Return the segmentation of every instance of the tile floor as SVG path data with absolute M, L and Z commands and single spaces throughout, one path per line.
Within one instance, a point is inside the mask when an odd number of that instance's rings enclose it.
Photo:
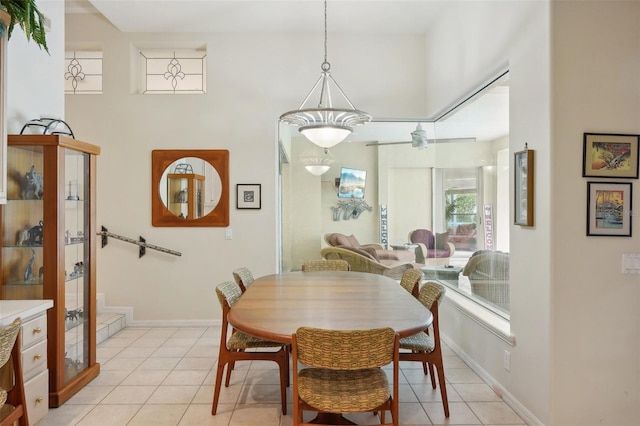
M 277 367 L 273 362 L 241 362 L 236 365 L 229 388 L 222 388 L 217 416 L 210 415 L 220 331 L 220 327 L 180 328 L 145 328 L 127 327 L 98 344 L 97 356 L 101 366 L 100 375 L 63 405 L 51 411 L 37 426 L 97 425 L 101 426 L 180 425 L 240 425 L 283 426 L 292 424 L 291 390 L 288 394 L 288 415 L 281 414 Z M 400 397 L 400 425 L 525 425 L 524 421 L 487 386 L 464 362 L 448 349 L 444 347 L 444 360 L 450 409 L 450 419 L 444 418 L 439 389 L 433 390 L 428 376 L 424 376 L 418 363 L 402 363 L 401 368 Z M 346 415 L 353 421 L 371 423 L 375 420 L 371 414 Z

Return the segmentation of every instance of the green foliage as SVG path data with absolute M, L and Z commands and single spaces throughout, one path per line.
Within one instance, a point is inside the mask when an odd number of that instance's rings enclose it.
M 45 22 L 44 16 L 39 10 L 35 0 L 0 0 L 0 6 L 12 17 L 8 29 L 8 36 L 10 39 L 14 27 L 16 23 L 22 28 L 28 40 L 33 39 L 38 46 L 49 53 L 47 43 L 46 45 Z

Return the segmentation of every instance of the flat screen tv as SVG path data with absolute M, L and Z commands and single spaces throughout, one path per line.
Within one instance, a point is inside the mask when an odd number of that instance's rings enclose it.
M 338 192 L 338 198 L 348 198 L 363 199 L 366 181 L 366 171 L 346 167 L 342 167 L 341 170 L 340 182 Z

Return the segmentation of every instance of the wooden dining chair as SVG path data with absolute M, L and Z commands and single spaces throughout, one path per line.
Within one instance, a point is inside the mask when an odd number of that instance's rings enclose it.
M 302 272 L 325 271 L 350 271 L 351 269 L 349 264 L 347 261 L 339 259 L 333 259 L 329 260 L 309 260 L 305 261 L 302 265 Z
M 423 363 L 424 374 L 430 374 L 431 378 L 432 388 L 436 388 L 433 366 L 437 368 L 438 380 L 446 419 L 449 418 L 449 409 L 446 388 L 444 370 L 439 331 L 439 321 L 438 308 L 445 292 L 445 287 L 436 282 L 431 281 L 427 281 L 420 290 L 418 300 L 426 307 L 430 310 L 433 316 L 432 328 L 434 335 L 430 335 L 428 329 L 423 332 L 404 338 L 400 339 L 400 349 L 409 351 L 401 351 L 399 357 L 401 361 L 415 361 Z
M 234 329 L 228 338 L 229 324 L 227 318 L 230 309 L 240 298 L 242 294 L 240 287 L 235 282 L 227 281 L 216 286 L 216 293 L 222 309 L 222 321 L 220 345 L 212 408 L 212 415 L 216 414 L 225 366 L 227 366 L 227 371 L 225 383 L 225 387 L 229 386 L 231 372 L 236 361 L 268 360 L 278 363 L 280 372 L 280 380 L 282 413 L 286 416 L 286 388 L 289 382 L 289 360 L 287 346 L 281 343 L 268 341 L 248 335 Z M 247 351 L 247 349 L 267 349 L 269 348 L 280 348 L 276 351 Z
M 419 293 L 419 285 L 423 277 L 422 272 L 418 269 L 409 269 L 404 271 L 400 281 L 400 285 L 411 294 L 418 299 Z
M 26 399 L 24 389 L 22 365 L 22 357 L 20 352 L 21 340 L 21 327 L 22 323 L 20 318 L 16 318 L 11 324 L 0 330 L 0 368 L 6 368 L 9 360 L 12 359 L 13 376 L 12 374 L 13 386 L 10 390 L 0 388 L 0 426 L 5 426 L 12 425 L 17 421 L 20 426 L 25 426 L 29 424 L 25 405 Z
M 252 272 L 246 267 L 241 267 L 233 271 L 233 276 L 235 281 L 238 285 L 243 293 L 244 293 L 254 280 Z
M 312 424 L 303 422 L 303 411 L 314 411 L 324 414 L 333 413 L 380 412 L 380 425 L 398 425 L 399 339 L 398 335 L 392 328 L 382 328 L 366 330 L 330 330 L 307 327 L 300 327 L 292 337 L 293 371 L 293 426 Z M 387 376 L 381 367 L 389 364 L 393 364 L 393 383 L 390 387 Z M 385 410 L 391 411 L 391 423 L 385 422 Z M 301 369 L 298 363 L 307 367 Z

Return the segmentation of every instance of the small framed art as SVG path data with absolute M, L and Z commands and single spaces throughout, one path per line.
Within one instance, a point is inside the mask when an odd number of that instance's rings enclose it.
M 237 184 L 237 209 L 261 209 L 261 184 Z
M 622 134 L 584 133 L 583 164 L 583 177 L 638 178 L 638 171 L 639 147 L 640 135 Z
M 534 191 L 534 151 L 530 149 L 525 148 L 525 150 L 514 153 L 514 224 L 525 226 L 533 226 L 534 222 L 534 201 L 533 197 Z
M 628 182 L 587 182 L 587 236 L 615 236 L 632 237 L 631 221 L 632 203 L 632 183 Z

